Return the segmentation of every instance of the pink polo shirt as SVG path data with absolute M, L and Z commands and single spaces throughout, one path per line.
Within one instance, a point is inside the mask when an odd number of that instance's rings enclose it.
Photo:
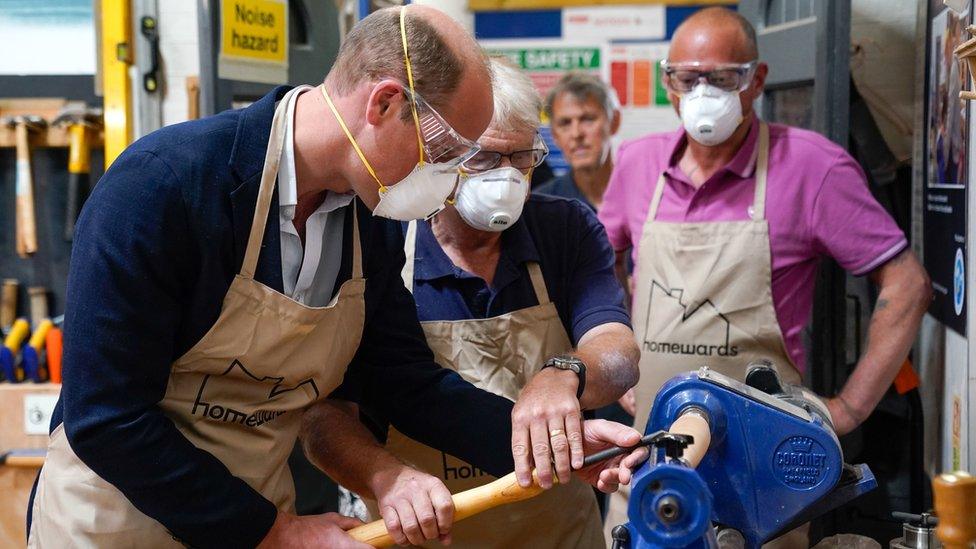
M 766 216 L 769 222 L 772 269 L 772 294 L 777 317 L 788 351 L 801 372 L 806 372 L 801 332 L 810 317 L 817 269 L 821 257 L 830 256 L 855 276 L 871 272 L 907 247 L 907 240 L 890 215 L 873 199 L 860 166 L 846 151 L 816 132 L 770 123 L 770 145 L 766 203 Z M 684 131 L 650 135 L 622 144 L 599 214 L 613 248 L 619 252 L 631 247 L 634 264 L 639 266 L 638 245 L 658 176 L 664 170 L 666 183 L 656 220 L 674 222 L 705 222 L 746 220 L 754 198 L 755 151 L 759 124 L 754 123 L 737 156 L 696 190 L 677 165 L 686 140 Z

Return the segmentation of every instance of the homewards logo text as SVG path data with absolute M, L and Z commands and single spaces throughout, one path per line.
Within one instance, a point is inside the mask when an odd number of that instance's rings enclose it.
M 319 398 L 319 391 L 314 381 L 310 378 L 290 387 L 286 386 L 284 377 L 270 376 L 258 377 L 247 370 L 241 362 L 234 360 L 227 370 L 218 375 L 206 375 L 202 381 L 191 410 L 191 415 L 197 415 L 209 421 L 238 424 L 254 428 L 270 422 L 290 411 L 301 407 Z M 222 379 L 233 379 L 233 392 L 238 393 L 243 389 L 245 394 L 236 394 L 232 403 L 220 397 L 226 393 L 219 386 Z M 206 391 L 210 383 L 218 384 L 218 388 L 212 391 Z M 315 395 L 310 398 L 307 391 L 297 389 L 306 387 Z M 216 393 L 212 398 L 208 393 Z
M 729 344 L 730 336 L 729 321 L 716 307 L 709 298 L 691 308 L 682 301 L 684 290 L 679 288 L 668 289 L 653 279 L 645 327 L 643 350 L 649 352 L 679 355 L 734 357 L 740 352 L 738 346 Z M 678 319 L 672 333 L 656 335 L 650 333 L 651 321 L 668 322 L 672 319 Z

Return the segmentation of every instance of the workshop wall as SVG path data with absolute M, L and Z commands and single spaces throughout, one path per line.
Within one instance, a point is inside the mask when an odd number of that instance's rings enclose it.
M 160 47 L 162 59 L 165 86 L 162 104 L 162 125 L 168 125 L 188 120 L 191 97 L 187 93 L 187 78 L 199 76 L 200 69 L 199 34 L 196 0 L 167 0 L 159 3 Z

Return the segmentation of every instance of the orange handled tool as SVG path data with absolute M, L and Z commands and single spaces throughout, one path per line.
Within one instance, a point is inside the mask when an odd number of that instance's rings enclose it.
M 976 540 L 976 478 L 965 472 L 958 471 L 952 473 L 942 474 L 933 480 L 934 507 L 939 520 L 936 534 L 946 549 L 969 549 Z
M 61 383 L 62 372 L 63 336 L 61 328 L 53 327 L 48 331 L 46 341 L 49 381 L 53 383 Z

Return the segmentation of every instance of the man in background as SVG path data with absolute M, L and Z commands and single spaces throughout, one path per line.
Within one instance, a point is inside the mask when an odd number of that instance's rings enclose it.
M 568 73 L 560 79 L 548 94 L 545 104 L 545 112 L 550 121 L 553 137 L 571 167 L 569 172 L 535 188 L 533 192 L 578 199 L 595 211 L 599 208 L 613 168 L 611 149 L 611 137 L 618 131 L 620 124 L 620 115 L 615 94 L 605 83 L 595 76 L 579 73 Z

